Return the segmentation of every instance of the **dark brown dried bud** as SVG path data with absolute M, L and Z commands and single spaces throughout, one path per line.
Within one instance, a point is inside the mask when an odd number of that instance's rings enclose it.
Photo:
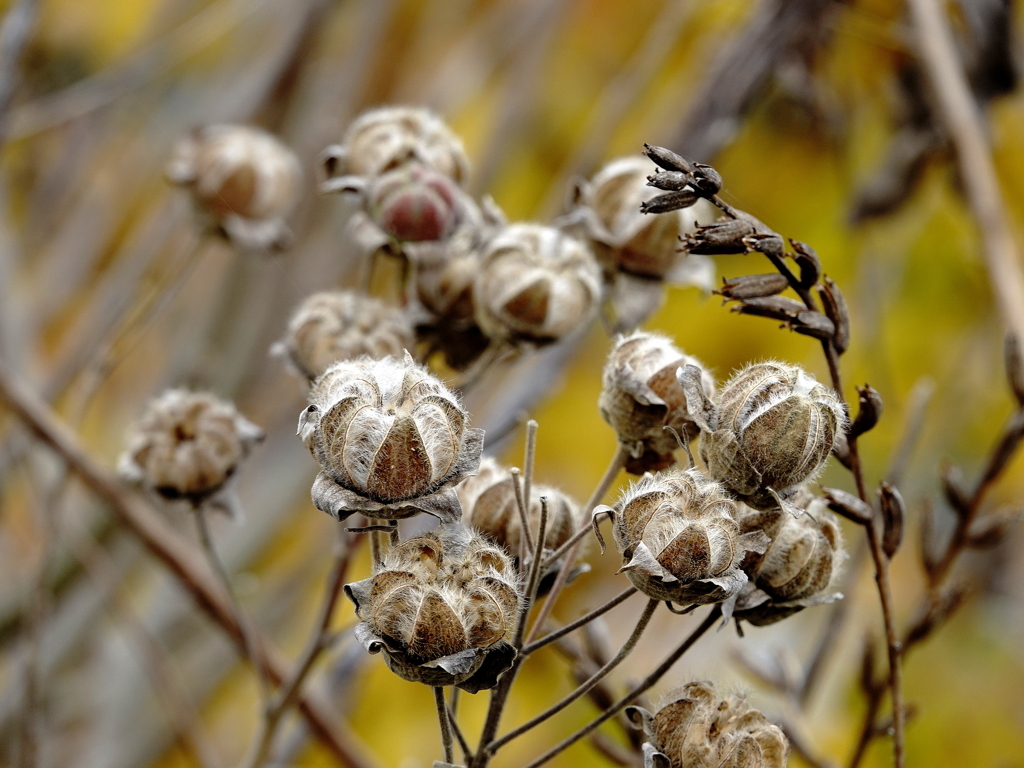
M 971 513 L 971 504 L 970 495 L 964 487 L 964 481 L 961 470 L 957 466 L 946 463 L 940 468 L 940 480 L 944 496 L 952 509 L 959 517 L 968 517 Z
M 1022 514 L 1020 509 L 1009 512 L 995 513 L 976 519 L 970 526 L 967 533 L 967 545 L 974 549 L 989 549 L 999 545 L 1009 533 L 1019 522 Z
M 744 276 L 728 279 L 723 279 L 723 285 L 721 289 L 714 292 L 729 300 L 743 300 L 773 296 L 787 289 L 789 285 L 785 277 L 777 273 L 768 273 Z
M 257 249 L 284 246 L 291 236 L 284 219 L 298 201 L 301 179 L 299 161 L 291 150 L 271 134 L 250 126 L 219 124 L 198 128 L 176 145 L 173 156 L 166 169 L 166 175 L 173 183 L 189 187 L 200 210 L 239 247 Z
M 822 270 L 820 259 L 813 248 L 803 242 L 789 239 L 795 253 L 792 257 L 799 269 L 799 283 L 802 288 L 809 290 L 820 279 Z
M 782 237 L 776 233 L 771 232 L 769 233 L 758 233 L 744 237 L 744 242 L 749 252 L 758 252 L 770 256 L 783 257 L 785 246 Z
M 692 174 L 693 184 L 696 190 L 704 197 L 710 197 L 718 193 L 721 189 L 723 181 L 719 173 L 711 166 L 697 162 L 695 162 Z
M 1024 408 L 1024 352 L 1022 352 L 1021 341 L 1010 331 L 1006 336 L 1004 342 L 1004 360 L 1009 383 L 1019 407 Z
M 847 305 L 843 296 L 835 282 L 826 276 L 822 284 L 818 286 L 818 294 L 821 299 L 825 314 L 835 326 L 835 331 L 831 338 L 833 346 L 838 354 L 843 354 L 848 348 L 850 341 L 850 320 Z
M 691 178 L 688 174 L 677 171 L 668 171 L 660 169 L 656 169 L 655 173 L 647 176 L 647 185 L 665 191 L 682 191 L 691 186 Z
M 850 493 L 840 489 L 822 488 L 824 495 L 830 509 L 840 515 L 852 521 L 862 525 L 867 525 L 872 521 L 874 514 L 872 509 L 867 503 Z
M 474 292 L 477 323 L 490 338 L 516 344 L 542 345 L 554 342 L 588 322 L 596 312 L 600 294 L 600 269 L 584 243 L 553 228 L 534 224 L 513 224 L 500 231 L 485 247 L 481 269 L 474 284 Z
M 683 237 L 683 249 L 691 253 L 712 255 L 719 254 L 733 254 L 746 253 L 748 248 L 743 240 L 757 231 L 754 218 L 742 213 L 739 218 L 723 217 L 709 225 L 699 226 L 695 233 Z
M 835 327 L 832 321 L 824 315 L 813 310 L 804 310 L 788 325 L 794 332 L 824 340 L 830 340 L 835 334 Z
M 879 393 L 867 384 L 863 387 L 857 387 L 859 402 L 858 413 L 849 427 L 848 434 L 852 437 L 858 437 L 874 428 L 877 424 L 883 411 L 883 402 Z
M 903 539 L 905 515 L 905 506 L 901 495 L 896 487 L 887 482 L 882 482 L 879 491 L 879 499 L 884 527 L 882 539 L 882 549 L 890 559 L 895 555 Z
M 369 188 L 367 205 L 370 218 L 381 230 L 397 240 L 414 242 L 440 240 L 449 234 L 462 216 L 463 195 L 455 182 L 445 175 L 415 163 L 407 163 L 401 167 L 377 177 Z
M 689 414 L 685 395 L 676 373 L 682 366 L 693 366 L 700 370 L 700 384 L 708 398 L 714 394 L 714 379 L 699 361 L 677 349 L 667 337 L 645 332 L 638 332 L 618 339 L 604 368 L 603 387 L 598 405 L 603 419 L 615 429 L 620 441 L 634 460 L 647 456 L 659 465 L 664 463 L 661 458 L 671 454 L 679 448 L 679 439 L 694 440 L 699 434 L 699 428 Z M 642 462 L 634 462 L 630 470 L 637 475 L 655 468 Z
M 649 158 L 656 164 L 665 170 L 683 172 L 689 174 L 694 170 L 692 163 L 680 155 L 666 148 L 647 144 L 645 142 L 643 154 Z
M 375 359 L 402 355 L 406 349 L 414 349 L 415 337 L 409 317 L 400 310 L 386 305 L 378 300 L 355 292 L 340 291 L 314 294 L 306 299 L 293 314 L 285 337 L 271 349 L 274 353 L 282 356 L 312 382 L 337 361 L 367 356 Z
M 389 551 L 374 577 L 344 586 L 346 594 L 354 603 L 361 622 L 356 629 L 356 636 L 372 654 L 382 652 L 387 666 L 401 678 L 434 686 L 456 685 L 472 693 L 495 686 L 498 677 L 514 660 L 516 653 L 509 643 L 515 633 L 522 596 L 515 569 L 504 552 L 478 535 L 458 526 L 443 526 L 424 535 L 409 539 Z
M 733 311 L 743 314 L 769 318 L 788 323 L 797 319 L 802 313 L 807 311 L 807 307 L 802 302 L 786 297 L 772 295 L 765 297 L 760 297 L 744 300 L 742 304 L 733 307 Z
M 736 517 L 736 504 L 719 484 L 710 480 L 696 469 L 667 471 L 658 475 L 646 475 L 627 489 L 614 508 L 598 508 L 613 513 L 615 541 L 624 561 L 623 569 L 635 586 L 650 597 L 686 605 L 721 602 L 738 593 L 748 579 L 739 567 L 748 551 L 762 552 L 768 541 L 764 533 L 741 534 Z
M 300 416 L 298 432 L 322 468 L 311 490 L 316 507 L 340 520 L 356 511 L 373 518 L 398 519 L 426 511 L 448 523 L 458 522 L 462 510 L 452 486 L 478 470 L 483 440 L 483 430 L 468 428 L 468 417 L 455 394 L 406 354 L 405 361 L 390 357 L 376 361 L 365 359 L 336 363 L 317 380 L 310 395 L 311 403 Z
M 682 190 L 669 192 L 654 197 L 646 201 L 641 202 L 639 210 L 643 214 L 662 214 L 692 207 L 701 199 L 693 189 L 687 188 Z
M 152 400 L 141 418 L 129 433 L 127 450 L 119 459 L 119 472 L 125 479 L 169 500 L 183 499 L 195 505 L 209 501 L 216 501 L 229 512 L 234 511 L 230 494 L 214 499 L 221 491 L 229 491 L 228 482 L 255 444 L 264 438 L 262 430 L 241 416 L 230 402 L 223 401 L 209 394 L 173 389 Z
M 681 378 L 690 411 L 701 426 L 700 453 L 711 476 L 720 482 L 742 501 L 756 508 L 765 509 L 784 503 L 800 485 L 813 478 L 823 467 L 846 420 L 843 406 L 832 390 L 822 385 L 797 366 L 771 362 L 751 365 L 739 372 L 721 389 L 719 406 L 715 409 L 685 377 Z
M 788 743 L 782 731 L 759 712 L 749 707 L 744 696 L 736 696 L 720 699 L 711 682 L 692 682 L 668 692 L 653 716 L 639 708 L 632 709 L 643 718 L 648 744 L 644 744 L 645 766 L 652 767 L 660 764 L 673 768 L 786 768 Z

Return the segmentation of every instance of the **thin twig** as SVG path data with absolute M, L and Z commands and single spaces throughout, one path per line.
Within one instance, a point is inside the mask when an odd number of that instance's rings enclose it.
M 631 586 L 613 598 L 576 620 L 523 647 L 521 651 L 522 655 L 529 655 L 550 643 L 586 625 L 626 600 L 638 591 L 636 587 Z
M 444 696 L 444 688 L 441 686 L 433 686 L 433 693 L 439 722 L 445 761 L 450 764 L 454 762 L 454 755 L 452 731 L 447 708 Z

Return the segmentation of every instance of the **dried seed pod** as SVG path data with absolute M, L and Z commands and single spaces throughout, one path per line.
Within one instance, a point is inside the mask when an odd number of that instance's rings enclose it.
M 683 374 L 680 378 L 692 413 L 704 432 L 700 442 L 700 453 L 711 475 L 742 501 L 756 508 L 767 509 L 785 503 L 801 484 L 814 477 L 823 467 L 846 422 L 845 409 L 833 391 L 817 382 L 799 367 L 780 363 L 771 362 L 751 365 L 735 374 L 721 390 L 719 405 L 715 409 L 697 386 Z
M 714 393 L 714 379 L 698 360 L 677 349 L 667 337 L 647 332 L 637 332 L 629 336 L 619 337 L 604 368 L 602 393 L 599 399 L 599 407 L 602 417 L 615 429 L 620 441 L 628 450 L 634 461 L 629 470 L 637 475 L 652 469 L 643 459 L 655 462 L 658 466 L 671 465 L 671 455 L 679 446 L 679 437 L 693 441 L 699 434 L 699 428 L 688 412 L 686 397 L 676 375 L 679 368 L 691 364 L 700 370 L 701 385 L 709 399 Z
M 728 279 L 723 278 L 723 286 L 715 292 L 727 300 L 743 300 L 773 296 L 785 290 L 789 287 L 788 281 L 783 275 L 776 273 L 751 275 Z
M 322 468 L 311 490 L 315 506 L 340 520 L 355 512 L 374 518 L 397 519 L 425 511 L 449 523 L 458 522 L 462 511 L 452 486 L 478 470 L 484 431 L 468 428 L 468 417 L 455 394 L 406 354 L 405 361 L 390 357 L 375 361 L 366 358 L 336 363 L 317 380 L 310 395 L 311 405 L 304 410 L 299 421 L 299 434 Z
M 461 141 L 441 118 L 429 110 L 416 107 L 394 106 L 369 110 L 360 115 L 348 128 L 341 144 L 327 148 L 322 158 L 328 177 L 351 175 L 370 177 L 379 175 L 410 162 L 417 162 L 447 176 L 459 184 L 463 183 L 468 175 L 469 162 Z
M 835 331 L 831 338 L 837 354 L 843 354 L 847 349 L 850 342 L 850 320 L 847 305 L 843 296 L 836 283 L 832 279 L 826 277 L 818 288 L 818 292 L 826 315 L 835 326 Z
M 235 243 L 244 248 L 282 247 L 291 236 L 284 219 L 297 203 L 301 181 L 300 165 L 294 153 L 274 136 L 262 130 L 248 126 L 217 124 L 196 129 L 176 145 L 165 174 L 171 182 L 189 187 L 200 210 Z
M 456 183 L 447 176 L 417 163 L 407 163 L 374 179 L 368 188 L 367 209 L 371 219 L 383 232 L 398 240 L 415 242 L 441 240 L 451 232 L 470 205 Z
M 373 577 L 344 586 L 346 594 L 354 603 L 361 622 L 355 633 L 370 653 L 383 653 L 387 666 L 401 678 L 434 686 L 456 685 L 472 693 L 495 686 L 498 676 L 512 664 L 517 653 L 510 644 L 516 629 L 522 596 L 514 566 L 502 550 L 461 526 L 445 526 L 404 542 L 391 549 Z
M 770 722 L 758 711 L 751 708 L 744 697 L 735 695 L 721 699 L 712 682 L 700 681 L 690 683 L 672 690 L 663 699 L 656 713 L 652 715 L 639 707 L 631 708 L 631 716 L 642 721 L 648 742 L 645 746 L 645 766 L 665 765 L 669 768 L 785 768 L 788 751 L 788 743 L 782 731 Z
M 515 344 L 542 345 L 556 341 L 588 322 L 595 313 L 600 296 L 600 269 L 585 244 L 553 228 L 534 224 L 514 224 L 505 228 L 489 241 L 483 253 L 481 270 L 474 284 L 476 318 L 481 329 L 492 339 Z
M 367 356 L 375 359 L 402 355 L 406 349 L 414 349 L 415 337 L 410 319 L 401 310 L 388 306 L 376 299 L 352 291 L 313 293 L 298 307 L 292 316 L 285 337 L 272 348 L 273 352 L 283 357 L 312 382 L 337 361 Z
M 887 482 L 882 482 L 879 491 L 879 505 L 882 512 L 883 527 L 882 548 L 888 558 L 892 558 L 898 550 L 902 542 L 904 532 L 905 510 L 905 505 L 899 490 L 893 485 Z
M 857 387 L 859 403 L 858 413 L 850 425 L 848 432 L 850 436 L 857 437 L 871 430 L 876 426 L 883 411 L 883 402 L 879 393 L 867 384 L 863 387 Z
M 809 290 L 821 277 L 822 267 L 820 260 L 815 250 L 805 243 L 797 240 L 790 239 L 790 243 L 795 252 L 792 256 L 799 269 L 799 283 L 801 287 Z
M 646 475 L 627 489 L 614 508 L 602 507 L 597 510 L 612 512 L 614 538 L 625 563 L 622 568 L 635 586 L 650 597 L 686 605 L 721 602 L 737 594 L 748 579 L 740 567 L 747 551 L 761 552 L 768 542 L 763 533 L 742 534 L 736 519 L 736 504 L 719 484 L 710 480 L 696 469 L 667 471 L 658 475 Z
M 119 470 L 122 477 L 169 500 L 184 499 L 195 506 L 208 501 L 225 489 L 240 463 L 263 437 L 263 431 L 239 414 L 232 404 L 205 393 L 197 393 L 182 389 L 171 389 L 151 401 L 143 415 L 129 434 L 127 451 L 119 459 Z M 217 499 L 230 512 L 230 497 Z
M 698 226 L 695 232 L 683 237 L 683 248 L 691 254 L 704 254 L 709 255 L 746 253 L 748 249 L 744 239 L 757 233 L 770 231 L 763 224 L 753 217 L 743 212 L 739 212 L 737 218 L 721 217 L 711 224 Z

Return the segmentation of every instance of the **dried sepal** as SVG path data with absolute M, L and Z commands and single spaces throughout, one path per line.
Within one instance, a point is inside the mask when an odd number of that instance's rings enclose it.
M 877 425 L 883 411 L 883 402 L 880 394 L 866 383 L 864 387 L 857 387 L 859 404 L 858 412 L 849 427 L 848 434 L 852 437 L 858 437 L 872 429 Z
M 835 282 L 826 276 L 818 287 L 818 294 L 821 299 L 825 315 L 831 320 L 835 327 L 835 331 L 832 337 L 832 343 L 837 353 L 841 355 L 847 350 L 850 342 L 850 321 L 848 308 L 845 299 Z
M 905 505 L 899 490 L 893 485 L 887 482 L 882 482 L 879 489 L 879 504 L 882 514 L 883 527 L 882 548 L 887 557 L 891 559 L 899 548 L 903 538 L 905 521 Z
M 736 519 L 736 505 L 722 488 L 695 469 L 667 471 L 658 475 L 646 475 L 627 489 L 613 509 L 613 534 L 624 563 L 622 568 L 635 586 L 650 597 L 688 606 L 721 602 L 737 594 L 748 579 L 740 567 L 748 551 L 762 552 L 768 541 L 763 533 L 742 534 Z
M 373 577 L 344 586 L 346 595 L 354 602 L 360 621 L 355 634 L 370 653 L 382 653 L 388 667 L 401 678 L 434 686 L 456 685 L 470 693 L 493 687 L 517 655 L 511 643 L 517 624 L 522 597 L 516 570 L 503 550 L 466 528 L 448 525 L 405 541 L 389 550 Z
M 478 470 L 483 440 L 483 430 L 468 428 L 468 416 L 455 395 L 407 354 L 404 360 L 390 357 L 375 361 L 366 358 L 336 363 L 316 381 L 310 395 L 310 404 L 301 414 L 298 432 L 322 469 L 313 487 L 313 500 L 317 507 L 340 520 L 357 511 L 371 518 L 397 519 L 425 511 L 449 523 L 459 520 L 462 510 L 452 487 Z

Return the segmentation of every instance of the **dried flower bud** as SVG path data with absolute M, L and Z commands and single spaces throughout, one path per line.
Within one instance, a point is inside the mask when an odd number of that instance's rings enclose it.
M 801 484 L 814 477 L 823 467 L 846 421 L 843 405 L 832 390 L 822 385 L 797 366 L 771 362 L 751 365 L 739 372 L 721 389 L 719 406 L 713 410 L 703 392 L 684 376 L 680 377 L 691 412 L 704 432 L 700 442 L 700 453 L 711 476 L 720 482 L 742 501 L 756 508 L 765 509 L 784 503 Z
M 478 470 L 484 431 L 468 428 L 468 415 L 462 408 L 457 397 L 406 353 L 405 361 L 390 357 L 377 361 L 363 359 L 336 363 L 317 380 L 310 395 L 311 405 L 304 410 L 299 420 L 299 434 L 322 468 L 311 490 L 315 506 L 340 520 L 355 512 L 374 518 L 397 519 L 425 511 L 448 523 L 458 522 L 462 511 L 452 486 Z
M 406 314 L 373 298 L 351 291 L 314 293 L 300 305 L 291 318 L 286 336 L 272 348 L 273 352 L 282 356 L 312 382 L 337 361 L 353 359 L 364 356 L 378 359 L 389 356 L 398 356 L 415 345 L 415 337 L 411 323 Z
M 831 337 L 833 346 L 838 354 L 842 354 L 848 349 L 850 341 L 850 320 L 847 305 L 843 296 L 836 283 L 826 276 L 822 284 L 818 286 L 818 292 L 821 299 L 825 314 L 835 326 L 835 330 Z
M 790 239 L 790 243 L 795 252 L 792 256 L 799 269 L 799 283 L 802 288 L 809 289 L 821 278 L 822 266 L 816 251 L 804 242 Z
M 291 235 L 283 219 L 297 203 L 301 180 L 301 171 L 296 155 L 275 137 L 265 131 L 248 126 L 220 124 L 198 128 L 177 144 L 166 170 L 167 178 L 174 183 L 189 187 L 199 207 L 232 241 L 245 248 L 281 247 Z
M 711 255 L 747 253 L 748 248 L 744 240 L 759 231 L 757 220 L 747 214 L 741 212 L 738 218 L 722 217 L 708 225 L 698 226 L 695 232 L 683 237 L 683 248 L 690 253 Z
M 645 766 L 665 765 L 669 768 L 785 768 L 789 745 L 782 731 L 770 722 L 758 711 L 751 708 L 744 697 L 734 695 L 721 700 L 711 682 L 692 682 L 668 692 L 654 716 L 637 706 L 626 711 L 634 719 L 641 718 L 648 741 L 644 746 Z
M 696 469 L 668 471 L 658 475 L 646 475 L 628 488 L 614 508 L 598 508 L 612 513 L 614 538 L 624 561 L 623 569 L 636 587 L 652 598 L 688 605 L 720 602 L 737 594 L 748 579 L 740 568 L 746 551 L 762 551 L 768 540 L 761 532 L 742 535 L 736 517 L 736 504 L 719 484 L 708 479 Z
M 587 247 L 581 242 L 553 228 L 534 224 L 514 224 L 505 228 L 489 241 L 484 251 L 481 270 L 474 284 L 476 315 L 479 326 L 490 338 L 503 340 L 513 344 L 544 344 L 556 341 L 589 321 L 596 311 L 600 295 L 600 269 Z
M 414 242 L 440 240 L 450 233 L 462 215 L 464 195 L 455 182 L 445 175 L 416 163 L 409 163 L 376 178 L 369 188 L 367 204 L 371 219 L 384 232 L 398 240 Z
M 387 666 L 401 678 L 434 686 L 456 685 L 472 693 L 495 686 L 498 676 L 510 666 L 517 654 L 510 643 L 516 628 L 522 596 L 515 568 L 502 550 L 461 526 L 444 526 L 421 536 L 411 538 L 391 549 L 372 578 L 346 585 L 345 592 L 354 603 L 361 622 L 355 633 L 370 653 L 383 653 Z
M 789 287 L 787 279 L 779 273 L 767 273 L 739 277 L 730 279 L 723 278 L 723 284 L 721 289 L 715 292 L 727 300 L 743 300 L 773 296 L 785 290 Z
M 615 429 L 620 441 L 628 450 L 633 459 L 642 459 L 646 453 L 653 460 L 669 455 L 679 447 L 678 439 L 695 439 L 699 434 L 699 428 L 687 411 L 686 397 L 676 375 L 680 367 L 692 365 L 701 370 L 701 385 L 709 398 L 714 395 L 714 379 L 699 361 L 677 349 L 667 337 L 647 332 L 638 332 L 618 339 L 603 371 L 603 387 L 598 406 L 605 421 Z M 629 469 L 637 475 L 653 468 L 640 461 Z
M 892 558 L 898 550 L 903 540 L 905 517 L 905 505 L 899 490 L 893 485 L 887 482 L 882 482 L 879 491 L 879 505 L 882 512 L 883 527 L 882 548 L 888 558 Z
M 369 110 L 358 117 L 348 128 L 341 144 L 330 147 L 324 152 L 323 161 L 329 177 L 351 175 L 373 177 L 411 162 L 417 162 L 442 174 L 461 184 L 467 178 L 469 162 L 461 141 L 441 118 L 429 110 L 415 107 L 395 106 Z
M 152 400 L 129 436 L 127 450 L 119 460 L 119 472 L 125 479 L 170 500 L 183 499 L 197 506 L 208 501 L 216 501 L 232 512 L 230 496 L 213 500 L 214 495 L 223 490 L 241 462 L 263 437 L 263 431 L 239 414 L 232 404 L 205 393 L 197 393 L 182 389 L 173 389 Z
M 853 437 L 858 437 L 874 428 L 877 424 L 883 411 L 883 401 L 879 393 L 867 384 L 863 387 L 857 387 L 859 404 L 858 412 L 849 427 L 848 434 Z

